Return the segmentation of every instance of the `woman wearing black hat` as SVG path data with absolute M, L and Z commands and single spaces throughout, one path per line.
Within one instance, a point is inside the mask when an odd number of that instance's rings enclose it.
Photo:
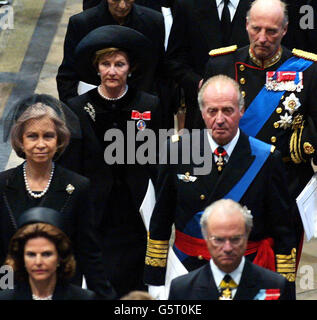
M 81 138 L 80 126 L 77 116 L 64 105 L 54 98 L 47 95 L 33 95 L 22 100 L 14 106 L 5 118 L 4 129 L 4 139 L 6 140 L 11 131 L 11 144 L 17 155 L 25 160 L 21 165 L 0 173 L 0 265 L 4 262 L 10 239 L 17 229 L 17 220 L 23 211 L 33 207 L 44 206 L 60 211 L 65 219 L 65 226 L 63 230 L 70 238 L 74 246 L 74 251 L 78 264 L 78 272 L 74 280 L 77 284 L 81 284 L 80 274 L 84 273 L 88 287 L 104 298 L 114 298 L 113 291 L 107 280 L 102 261 L 101 250 L 95 236 L 94 225 L 94 214 L 90 197 L 90 184 L 88 179 L 76 173 L 55 164 L 55 160 L 64 150 L 69 142 L 70 134 L 74 137 Z
M 150 47 L 148 39 L 138 32 L 129 28 L 121 26 L 105 26 L 94 30 L 85 37 L 79 44 L 76 50 L 76 60 L 82 81 L 91 83 L 95 76 L 99 78 L 100 85 L 84 94 L 72 99 L 67 103 L 78 116 L 81 123 L 82 139 L 72 139 L 69 146 L 60 160 L 63 165 L 89 178 L 94 192 L 95 208 L 97 208 L 97 222 L 100 233 L 106 267 L 110 281 L 120 296 L 132 290 L 145 290 L 142 277 L 144 264 L 147 235 L 139 210 L 147 189 L 150 177 L 154 183 L 156 173 L 155 166 L 147 163 L 140 165 L 137 151 L 141 144 L 136 139 L 136 135 L 140 137 L 147 132 L 144 128 L 151 129 L 157 134 L 160 127 L 159 101 L 157 97 L 138 90 L 129 85 L 129 75 L 136 68 L 142 68 L 150 57 Z M 156 141 L 152 141 L 153 152 L 149 151 L 149 158 L 155 161 L 156 152 L 155 145 Z M 123 139 L 106 138 L 113 135 L 117 135 Z
M 62 223 L 63 218 L 60 212 L 47 208 L 33 208 L 22 214 L 18 224 L 18 229 L 11 240 L 5 264 L 11 267 L 14 274 L 14 288 L 10 288 L 6 290 L 0 291 L 0 300 L 91 300 L 95 299 L 95 293 L 89 290 L 85 290 L 75 285 L 70 284 L 69 279 L 75 274 L 76 262 L 74 257 L 70 240 L 59 227 Z

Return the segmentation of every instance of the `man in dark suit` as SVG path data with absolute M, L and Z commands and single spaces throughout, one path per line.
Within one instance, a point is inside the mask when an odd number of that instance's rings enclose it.
M 185 127 L 189 129 L 194 128 L 194 119 L 195 111 L 198 110 L 197 99 L 197 94 L 199 81 L 203 78 L 204 67 L 208 60 L 208 52 L 213 49 L 223 46 L 236 45 L 243 46 L 248 44 L 248 37 L 245 28 L 245 21 L 246 13 L 250 6 L 251 0 L 231 0 L 224 6 L 225 1 L 219 0 L 176 0 L 173 9 L 173 22 L 169 38 L 166 61 L 168 75 L 173 78 L 184 91 L 186 110 Z M 229 25 L 228 30 L 228 34 L 225 38 L 225 24 Z M 229 14 L 230 18 L 226 17 L 225 13 Z
M 280 151 L 287 170 L 287 182 L 293 203 L 292 207 L 294 222 L 297 227 L 297 242 L 298 254 L 300 254 L 301 242 L 303 232 L 302 225 L 295 200 L 313 174 L 311 159 L 316 158 L 317 140 L 317 114 L 315 96 L 317 89 L 317 84 L 315 80 L 317 76 L 317 55 L 295 49 L 291 52 L 280 44 L 287 31 L 288 25 L 285 4 L 279 0 L 256 0 L 248 13 L 247 28 L 250 40 L 250 45 L 240 49 L 234 48 L 230 50 L 217 49 L 211 52 L 211 56 L 206 67 L 205 79 L 217 74 L 226 74 L 240 83 L 246 104 L 246 111 L 240 123 L 240 128 L 247 134 L 268 143 L 272 143 Z
M 152 50 L 153 50 L 151 62 L 141 70 L 132 73 L 129 83 L 137 87 L 137 89 L 149 92 L 157 92 L 156 82 L 159 77 L 159 66 L 162 62 L 164 55 L 164 43 L 165 33 L 164 20 L 162 14 L 148 8 L 134 4 L 134 0 L 121 1 L 120 3 L 115 0 L 104 0 L 93 8 L 84 11 L 71 17 L 69 21 L 64 44 L 64 55 L 62 63 L 59 68 L 56 80 L 60 100 L 65 102 L 69 99 L 78 95 L 77 88 L 80 79 L 75 67 L 74 53 L 77 45 L 83 37 L 84 37 L 91 31 L 101 26 L 108 25 L 123 25 L 136 30 L 144 34 L 152 43 Z M 99 83 L 91 83 L 96 85 Z
M 161 12 L 161 7 L 171 7 L 173 0 L 137 0 L 134 2 L 140 5 L 145 6 L 150 8 Z M 85 10 L 93 7 L 99 4 L 99 3 L 104 0 L 83 0 L 83 9 Z M 123 1 L 121 0 L 116 0 L 119 1 Z
M 187 270 L 191 271 L 203 265 L 211 258 L 200 231 L 199 222 L 203 210 L 214 201 L 224 198 L 232 199 L 248 207 L 251 211 L 254 218 L 254 227 L 250 235 L 246 254 L 247 258 L 257 264 L 272 270 L 276 270 L 294 284 L 295 278 L 295 236 L 288 211 L 290 200 L 286 185 L 283 165 L 279 152 L 272 146 L 245 135 L 239 128 L 239 122 L 243 112 L 244 102 L 237 83 L 227 76 L 218 75 L 210 79 L 203 85 L 198 97 L 201 110 L 207 129 L 191 135 L 184 134 L 178 143 L 171 143 L 169 147 L 172 153 L 174 148 L 183 158 L 175 164 L 161 165 L 157 185 L 157 201 L 151 218 L 145 268 L 145 282 L 150 285 L 159 286 L 164 285 L 170 235 L 173 222 L 175 226 L 175 240 L 173 251 Z M 207 162 L 212 162 L 211 169 L 207 170 Z M 286 263 L 289 268 L 285 268 Z
M 253 264 L 243 257 L 247 247 L 247 240 L 251 230 L 253 222 L 253 218 L 248 209 L 229 199 L 217 201 L 205 209 L 201 219 L 201 230 L 212 258 L 209 263 L 200 268 L 185 275 L 174 279 L 171 284 L 169 299 L 174 300 L 276 300 L 289 300 L 291 298 L 287 289 L 288 284 L 286 279 L 282 276 L 276 273 Z

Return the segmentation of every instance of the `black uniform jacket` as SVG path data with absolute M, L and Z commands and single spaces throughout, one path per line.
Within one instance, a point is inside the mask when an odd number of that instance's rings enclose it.
M 94 212 L 91 206 L 92 202 L 90 198 L 90 184 L 88 179 L 64 168 L 58 165 L 56 165 L 52 181 L 47 193 L 37 202 L 30 198 L 26 190 L 24 181 L 22 164 L 17 167 L 0 173 L 0 208 L 1 213 L 0 218 L 0 236 L 1 264 L 5 259 L 10 239 L 17 230 L 16 221 L 21 213 L 33 206 L 40 206 L 52 208 L 62 213 L 65 217 L 65 228 L 64 232 L 68 235 L 72 242 L 79 272 L 84 274 L 89 288 L 99 294 L 103 297 L 111 299 L 115 297 L 111 287 L 108 283 L 102 262 L 101 249 L 95 237 Z M 67 185 L 72 185 L 75 189 L 70 193 L 66 191 Z
M 52 300 L 96 300 L 96 295 L 93 291 L 89 290 L 82 289 L 81 287 L 71 284 L 67 283 L 62 283 L 58 282 L 55 288 L 53 295 Z M 31 289 L 29 283 L 24 282 L 20 282 L 16 284 L 14 289 L 7 289 L 0 292 L 0 300 L 32 300 L 32 294 Z
M 200 268 L 177 278 L 172 281 L 170 289 L 169 300 L 219 300 L 219 292 L 214 280 L 210 265 L 209 263 Z M 284 277 L 276 273 L 253 264 L 247 260 L 246 260 L 238 288 L 233 300 L 254 300 L 255 297 L 261 289 L 280 289 L 280 295 L 279 300 L 289 300 L 291 298 L 287 289 L 288 283 Z
M 60 99 L 65 102 L 70 98 L 78 95 L 77 90 L 78 82 L 81 80 L 76 72 L 74 52 L 77 45 L 89 32 L 99 27 L 107 25 L 115 25 L 119 24 L 113 18 L 108 9 L 107 1 L 103 1 L 95 7 L 84 11 L 71 17 L 69 21 L 64 44 L 64 55 L 62 63 L 58 70 L 57 79 L 57 86 Z M 142 33 L 152 41 L 152 55 L 150 64 L 133 72 L 129 83 L 141 90 L 152 92 L 154 91 L 156 75 L 158 71 L 158 66 L 164 55 L 164 39 L 165 35 L 164 20 L 162 14 L 158 12 L 148 8 L 134 4 L 132 9 L 128 16 L 127 20 L 124 26 L 129 27 Z
M 316 129 L 317 123 L 317 114 L 316 101 L 317 83 L 315 80 L 317 76 L 317 65 L 315 61 L 311 66 L 303 72 L 303 87 L 300 92 L 286 91 L 285 92 L 275 110 L 255 137 L 265 142 L 273 144 L 281 153 L 287 169 L 289 188 L 291 194 L 295 199 L 302 190 L 309 180 L 313 173 L 310 163 L 311 156 L 315 156 L 315 151 L 317 147 L 317 133 Z M 289 50 L 283 47 L 282 56 L 277 62 L 266 68 L 261 68 L 254 64 L 249 55 L 249 47 L 247 46 L 236 51 L 210 58 L 206 67 L 204 78 L 205 79 L 218 74 L 225 74 L 238 81 L 242 91 L 245 96 L 245 105 L 246 109 L 266 83 L 266 72 L 277 70 L 285 61 L 293 56 Z M 286 109 L 285 105 L 288 97 L 293 94 L 299 99 L 300 106 L 292 115 L 292 124 L 285 129 L 278 123 L 285 114 L 289 114 Z M 293 129 L 293 124 L 297 115 L 302 115 L 304 130 L 298 129 L 297 131 Z M 290 143 L 291 137 L 295 138 L 299 142 L 294 148 L 290 149 Z M 291 151 L 293 152 L 297 163 L 294 162 L 291 156 Z M 305 145 L 314 147 L 305 149 Z M 301 155 L 300 160 L 295 154 Z M 203 121 L 200 126 L 203 127 Z
M 196 213 L 203 211 L 206 207 L 215 201 L 221 199 L 234 187 L 254 161 L 255 157 L 251 153 L 249 138 L 241 131 L 236 145 L 229 159 L 220 176 L 216 170 L 212 170 L 209 174 L 196 176 L 197 180 L 190 182 L 179 178 L 179 174 L 194 176 L 194 169 L 198 167 L 194 163 L 192 155 L 189 164 L 162 165 L 159 172 L 157 192 L 157 201 L 151 218 L 149 239 L 147 252 L 145 272 L 145 282 L 154 285 L 160 285 L 164 283 L 166 266 L 164 265 L 167 253 L 163 258 L 163 252 L 155 252 L 161 254 L 158 258 L 151 254 L 151 245 L 163 243 L 170 239 L 172 224 L 175 223 L 175 229 L 187 234 L 194 233 L 194 230 L 200 230 L 199 221 L 193 219 Z M 290 200 L 285 180 L 283 165 L 278 150 L 270 154 L 262 167 L 244 194 L 239 202 L 250 210 L 254 218 L 253 221 L 254 225 L 249 238 L 250 241 L 258 241 L 270 237 L 274 239 L 274 250 L 277 260 L 277 269 L 279 269 L 279 255 L 290 255 L 295 245 L 294 235 L 288 210 Z M 188 256 L 181 261 L 190 272 L 208 261 L 200 258 L 199 253 L 195 256 Z M 189 135 L 184 135 L 178 143 L 180 155 L 182 144 L 188 145 Z M 207 139 L 206 130 L 201 130 L 200 150 L 202 153 L 204 146 L 204 139 Z M 205 150 L 206 155 L 212 154 L 209 143 Z M 196 148 L 191 150 L 198 152 Z

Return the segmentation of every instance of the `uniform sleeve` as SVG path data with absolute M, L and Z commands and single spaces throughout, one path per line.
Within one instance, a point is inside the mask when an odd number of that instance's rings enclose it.
M 167 164 L 165 165 L 160 165 L 159 169 L 158 180 L 156 186 L 156 190 L 157 200 L 153 212 L 150 223 L 145 261 L 145 267 L 144 280 L 146 284 L 155 285 L 164 285 L 169 245 L 169 242 L 174 221 L 176 202 L 176 190 L 172 166 Z
M 280 153 L 278 151 L 274 151 L 269 158 L 271 168 L 270 169 L 271 175 L 268 181 L 267 195 L 268 225 L 268 230 L 270 230 L 270 235 L 274 240 L 274 249 L 276 260 L 276 271 L 285 277 L 289 282 L 295 282 L 296 255 L 296 236 L 290 209 L 293 201 L 290 197 L 288 192 L 286 178 L 285 174 L 286 170 L 283 164 Z

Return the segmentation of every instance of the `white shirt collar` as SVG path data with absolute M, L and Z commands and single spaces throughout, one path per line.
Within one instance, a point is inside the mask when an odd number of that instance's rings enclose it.
M 218 268 L 215 264 L 211 258 L 210 263 L 211 269 L 216 285 L 218 289 L 220 288 L 220 284 L 224 277 L 227 273 L 226 273 Z M 239 285 L 241 278 L 245 262 L 245 257 L 243 256 L 239 265 L 233 272 L 229 273 L 229 274 L 235 282 L 238 286 Z
M 231 21 L 232 21 L 235 14 L 240 0 L 230 0 L 228 3 L 228 8 L 230 12 Z M 222 13 L 224 4 L 223 0 L 216 0 L 217 9 L 219 17 L 219 21 L 221 18 Z M 246 0 L 242 0 L 244 1 Z
M 222 146 L 226 151 L 228 155 L 228 157 L 230 157 L 233 150 L 236 145 L 237 142 L 239 138 L 240 133 L 240 129 L 238 128 L 237 132 L 234 138 L 227 144 L 223 146 Z M 214 141 L 209 131 L 207 131 L 208 133 L 207 135 L 208 139 L 211 149 L 212 153 L 214 153 L 214 152 L 219 145 Z
M 235 11 L 238 5 L 240 0 L 230 0 L 228 4 L 228 5 L 232 5 L 234 7 Z M 223 1 L 225 0 L 216 0 L 216 4 L 218 8 L 220 5 L 223 5 Z

